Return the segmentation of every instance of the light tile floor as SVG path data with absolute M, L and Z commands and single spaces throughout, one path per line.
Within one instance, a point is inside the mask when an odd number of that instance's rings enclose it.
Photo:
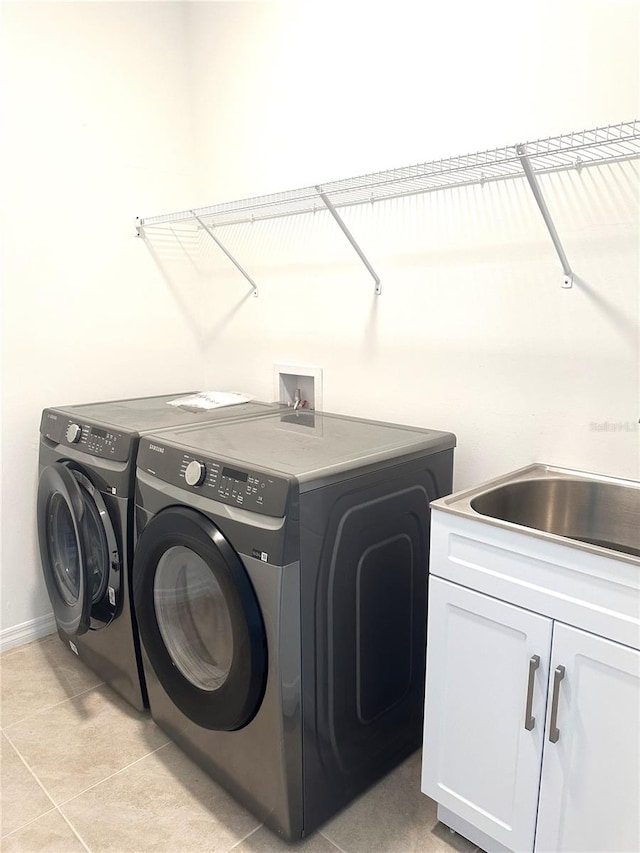
M 1 809 L 1 848 L 3 852 L 26 851 L 149 853 L 156 851 L 175 853 L 298 851 L 309 853 L 438 853 L 474 853 L 476 846 L 437 823 L 435 804 L 420 793 L 420 753 L 415 754 L 301 844 L 285 845 L 184 755 L 155 725 L 149 715 L 133 710 L 68 651 L 55 635 L 4 653 L 0 658 L 1 703 L 0 707 Z

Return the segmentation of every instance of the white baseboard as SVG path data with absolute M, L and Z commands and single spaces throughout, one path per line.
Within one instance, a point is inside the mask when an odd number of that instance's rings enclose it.
M 53 633 L 56 631 L 56 624 L 53 612 L 44 616 L 38 617 L 34 619 L 0 631 L 0 653 L 4 652 L 12 648 L 20 646 Z

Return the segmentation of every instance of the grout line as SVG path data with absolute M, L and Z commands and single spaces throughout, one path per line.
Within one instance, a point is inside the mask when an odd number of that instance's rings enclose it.
M 83 790 L 64 800 L 57 804 L 57 807 L 60 808 L 88 792 L 96 788 L 105 782 L 120 774 L 164 748 L 171 745 L 172 741 L 168 740 L 166 743 L 141 756 L 127 765 L 119 769 Z
M 32 648 L 37 645 L 41 646 L 45 645 L 50 638 L 57 636 L 56 625 L 53 612 L 51 615 L 51 622 L 48 622 L 50 629 L 49 633 L 27 639 L 24 641 L 19 641 L 17 645 L 12 645 L 0 652 L 0 666 L 2 665 L 2 661 L 11 656 L 17 653 L 23 652 Z
M 1 840 L 3 841 L 15 835 L 31 825 L 45 816 L 51 814 L 57 810 L 54 804 L 53 807 L 47 810 L 41 814 L 15 829 L 8 833 L 2 835 Z
M 27 646 L 31 645 L 33 643 L 39 643 L 53 635 L 53 633 L 39 638 L 36 638 L 28 642 L 17 645 L 5 650 L 0 653 L 0 663 L 8 657 L 14 654 L 25 650 Z
M 37 710 L 2 728 L 2 731 L 5 732 L 15 726 L 19 725 L 25 721 L 41 714 L 68 702 L 70 702 L 98 688 L 106 685 L 106 682 L 101 682 L 78 693 L 73 696 L 50 705 L 48 705 Z
M 337 843 L 327 836 L 320 830 L 318 830 L 318 834 L 320 835 L 337 849 L 341 853 L 346 853 Z
M 57 809 L 58 812 L 68 825 L 74 834 L 78 839 L 83 846 L 87 853 L 91 853 L 90 849 L 74 826 L 64 813 L 58 808 Z
M 88 853 L 91 853 L 90 849 L 85 843 L 75 828 L 70 822 L 66 816 L 61 812 L 59 808 L 54 805 L 53 808 L 49 809 L 26 823 L 6 834 L 1 836 L 1 840 L 6 840 L 21 832 L 42 818 L 55 812 L 57 812 L 63 820 L 67 823 L 74 834 L 78 839 Z
M 36 782 L 52 805 L 52 809 L 48 809 L 43 815 L 57 808 L 56 804 L 51 796 L 27 762 L 19 750 L 4 731 L 3 736 L 15 752 L 29 773 Z M 29 821 L 25 826 L 34 821 Z M 37 816 L 41 817 L 42 815 Z
M 3 734 L 30 773 L 51 802 L 54 808 L 58 809 L 78 797 L 133 766 L 141 761 L 172 743 L 170 739 L 164 744 L 146 753 L 135 760 L 95 783 L 87 788 L 60 802 L 56 803 L 53 798 L 44 785 L 39 779 L 35 772 L 29 765 L 18 749 L 5 731 Z
M 252 830 L 246 835 L 233 844 L 231 848 L 226 852 L 228 853 L 244 842 L 246 840 L 260 830 L 264 825 L 262 822 L 256 828 Z
M 33 777 L 39 786 L 51 802 L 54 809 L 56 807 L 56 803 L 30 766 L 17 747 L 6 733 L 6 731 L 2 733 L 12 747 L 28 771 Z

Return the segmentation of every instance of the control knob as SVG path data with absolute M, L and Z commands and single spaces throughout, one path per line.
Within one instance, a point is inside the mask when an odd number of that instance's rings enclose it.
M 78 424 L 74 423 L 70 423 L 66 431 L 66 438 L 69 443 L 77 443 L 80 439 L 82 430 Z
M 203 463 L 193 459 L 187 466 L 185 472 L 185 480 L 188 485 L 193 486 L 198 486 L 203 483 L 206 475 L 206 467 Z

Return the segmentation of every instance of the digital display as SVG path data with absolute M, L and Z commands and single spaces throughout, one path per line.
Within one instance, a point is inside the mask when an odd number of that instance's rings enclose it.
M 231 468 L 223 467 L 222 472 L 222 477 L 227 477 L 239 481 L 247 483 L 248 478 L 248 474 Z
M 101 438 L 106 439 L 107 435 L 107 431 L 96 427 L 92 427 L 91 430 L 91 434 Z

